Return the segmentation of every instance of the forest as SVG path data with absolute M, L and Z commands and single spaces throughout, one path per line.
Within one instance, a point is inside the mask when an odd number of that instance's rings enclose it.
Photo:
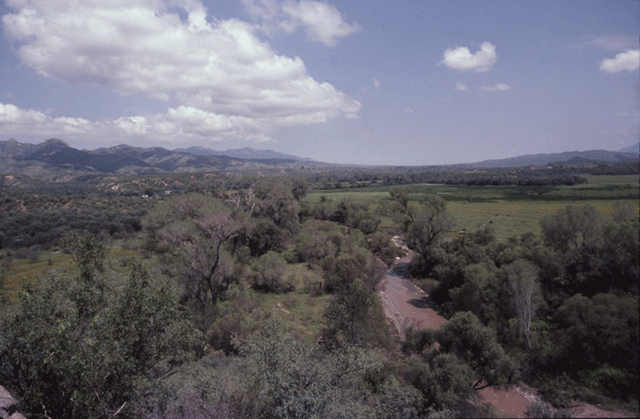
M 486 387 L 507 388 L 524 382 L 541 396 L 526 412 L 529 417 L 568 417 L 575 401 L 638 413 L 638 329 L 640 266 L 640 231 L 638 167 L 620 166 L 562 167 L 476 171 L 393 173 L 300 173 L 276 176 L 213 174 L 158 175 L 52 184 L 21 179 L 21 185 L 1 183 L 0 199 L 0 384 L 21 401 L 20 409 L 29 418 L 391 418 L 500 417 L 500 413 L 477 401 L 476 393 Z M 398 235 L 415 254 L 406 273 L 428 295 L 447 322 L 437 328 L 407 331 L 404 341 L 386 319 L 377 290 L 381 279 L 404 253 L 391 239 Z

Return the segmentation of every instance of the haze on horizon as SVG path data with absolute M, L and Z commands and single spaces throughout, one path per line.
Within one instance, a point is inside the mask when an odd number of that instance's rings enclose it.
M 637 27 L 640 5 L 637 0 L 581 0 L 397 2 L 380 1 L 240 0 L 77 0 L 72 3 L 41 0 L 5 0 L 0 6 L 2 33 L 0 53 L 0 139 L 37 143 L 56 136 L 74 147 L 92 149 L 122 144 L 173 149 L 197 146 L 221 150 L 249 147 L 267 149 L 333 163 L 403 165 L 452 164 L 533 154 L 596 149 L 616 150 L 637 142 L 639 135 L 640 55 Z

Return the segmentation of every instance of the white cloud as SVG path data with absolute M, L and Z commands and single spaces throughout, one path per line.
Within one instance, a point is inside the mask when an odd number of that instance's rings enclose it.
M 509 86 L 503 83 L 496 83 L 495 85 L 491 86 L 483 86 L 482 85 L 481 90 L 490 91 L 505 91 L 513 89 Z
M 443 64 L 448 67 L 460 71 L 464 71 L 485 72 L 491 69 L 491 67 L 497 62 L 497 55 L 495 46 L 488 42 L 483 42 L 479 50 L 475 54 L 471 54 L 470 50 L 465 47 L 460 47 L 453 49 L 446 49 L 443 55 L 444 59 L 437 64 Z
M 82 121 L 81 126 L 102 132 L 162 134 L 165 129 L 174 134 L 198 138 L 207 133 L 217 137 L 264 138 L 277 129 L 326 121 L 335 118 L 356 116 L 362 105 L 328 83 L 320 83 L 308 75 L 303 61 L 298 57 L 292 58 L 276 54 L 271 47 L 256 36 L 254 25 L 234 19 L 227 20 L 207 19 L 207 11 L 199 0 L 129 0 L 125 1 L 99 0 L 69 4 L 64 2 L 41 0 L 7 0 L 7 4 L 14 12 L 2 17 L 5 36 L 16 43 L 19 56 L 25 64 L 45 76 L 61 80 L 73 85 L 97 85 L 116 90 L 125 96 L 138 94 L 167 101 L 178 100 L 180 106 L 168 109 L 166 114 L 144 119 L 125 117 L 110 123 Z M 69 127 L 81 119 L 70 118 L 68 124 L 59 118 L 40 121 L 55 127 Z M 37 111 L 21 111 L 22 117 L 36 117 Z M 179 9 L 187 18 L 180 18 Z
M 609 73 L 618 73 L 624 71 L 628 72 L 637 71 L 640 67 L 640 49 L 634 50 L 629 49 L 625 52 L 617 54 L 613 59 L 604 59 L 601 63 L 599 69 L 602 71 Z
M 375 88 L 375 89 L 379 89 L 380 87 L 380 81 L 378 79 L 374 78 L 373 77 L 372 81 Z
M 468 88 L 465 84 L 458 82 L 455 86 L 456 90 L 463 91 L 469 90 L 468 89 Z
M 149 116 L 131 116 L 114 119 L 102 119 L 98 121 L 90 121 L 82 118 L 52 117 L 43 112 L 31 109 L 22 109 L 12 104 L 0 104 L 0 124 L 6 132 L 42 138 L 61 137 L 71 140 L 85 140 L 90 137 L 100 138 L 101 143 L 115 142 L 122 143 L 123 139 L 135 141 L 137 144 L 147 142 L 170 144 L 177 141 L 203 144 L 241 138 L 245 140 L 262 142 L 272 140 L 265 133 L 274 129 L 297 125 L 299 121 L 286 116 L 281 118 L 260 120 L 237 116 L 222 115 L 187 106 L 180 106 L 176 108 L 169 108 L 166 113 Z M 326 121 L 327 116 L 323 114 L 309 115 L 309 123 Z M 349 113 L 345 118 L 352 118 Z
M 350 35 L 360 30 L 360 26 L 356 23 L 350 24 L 344 21 L 339 11 L 333 6 L 327 3 L 309 0 L 296 1 L 292 0 L 242 0 L 245 6 L 254 20 L 259 21 L 259 28 L 269 35 L 274 35 L 280 32 L 289 33 L 302 29 L 310 41 L 323 43 L 329 46 L 335 46 L 339 39 Z
M 608 36 L 599 36 L 581 37 L 582 41 L 575 45 L 569 46 L 570 49 L 576 48 L 593 47 L 605 50 L 617 51 L 626 49 L 634 45 L 637 45 L 638 41 L 637 37 L 616 35 L 610 35 Z

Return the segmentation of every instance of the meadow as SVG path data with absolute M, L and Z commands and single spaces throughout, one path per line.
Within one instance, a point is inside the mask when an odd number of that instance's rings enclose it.
M 569 205 L 592 205 L 605 216 L 610 216 L 613 211 L 613 202 L 629 202 L 640 215 L 640 178 L 636 175 L 597 176 L 587 175 L 588 183 L 574 186 L 530 186 L 526 187 L 514 186 L 455 186 L 439 184 L 422 184 L 402 186 L 410 190 L 410 200 L 418 201 L 427 195 L 435 194 L 447 201 L 447 209 L 457 221 L 454 234 L 464 232 L 472 232 L 483 226 L 491 225 L 497 238 L 501 240 L 528 232 L 541 234 L 540 221 L 545 215 L 552 215 Z M 376 186 L 362 189 L 339 189 L 327 191 L 311 191 L 303 201 L 311 203 L 317 203 L 323 200 L 335 203 L 345 199 L 351 202 L 378 208 L 384 202 L 394 202 L 389 193 L 391 186 Z M 396 228 L 391 217 L 382 216 L 381 228 L 392 230 Z

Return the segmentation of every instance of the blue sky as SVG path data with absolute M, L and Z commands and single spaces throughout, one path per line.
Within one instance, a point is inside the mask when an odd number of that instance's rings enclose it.
M 451 164 L 527 154 L 597 149 L 615 150 L 636 143 L 639 137 L 640 53 L 638 42 L 640 3 L 636 0 L 591 1 L 587 0 L 380 1 L 244 0 L 228 1 L 198 0 L 5 0 L 0 5 L 2 32 L 0 51 L 0 139 L 39 143 L 48 138 L 61 138 L 74 147 L 90 149 L 121 144 L 172 149 L 195 145 L 219 150 L 247 147 L 273 150 L 335 163 L 406 165 Z

